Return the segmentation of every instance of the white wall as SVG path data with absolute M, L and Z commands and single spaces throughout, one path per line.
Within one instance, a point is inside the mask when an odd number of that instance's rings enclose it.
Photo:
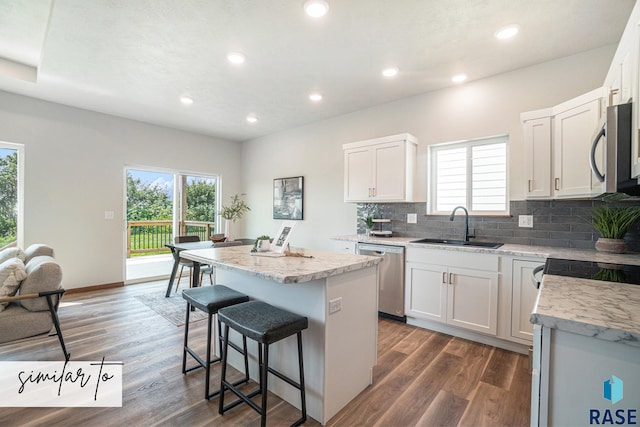
M 372 138 L 407 132 L 417 137 L 419 142 L 419 171 L 421 181 L 426 182 L 427 148 L 430 144 L 503 134 L 510 134 L 509 159 L 510 196 L 514 200 L 524 199 L 522 135 L 519 113 L 551 106 L 601 86 L 615 50 L 615 44 L 602 48 L 478 81 L 433 92 L 341 116 L 242 143 L 243 186 L 252 210 L 243 221 L 246 226 L 245 236 L 253 237 L 263 234 L 273 235 L 279 225 L 272 218 L 272 180 L 279 177 L 304 176 L 304 221 L 300 222 L 291 241 L 292 245 L 319 248 L 331 248 L 329 236 L 355 233 L 356 205 L 343 203 L 343 167 L 342 144 Z
M 124 171 L 125 165 L 146 166 L 203 174 L 220 174 L 224 184 L 223 198 L 241 190 L 240 144 L 55 104 L 0 91 L 0 141 L 25 144 L 25 222 L 24 245 L 39 242 L 53 246 L 64 273 L 63 286 L 68 289 L 124 281 L 125 236 Z M 115 212 L 115 220 L 104 220 L 104 214 L 107 210 Z

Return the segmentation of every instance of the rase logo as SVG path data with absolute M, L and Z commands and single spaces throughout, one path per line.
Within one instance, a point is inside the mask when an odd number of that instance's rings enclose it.
M 606 399 L 611 401 L 611 403 L 615 405 L 618 402 L 623 399 L 623 381 L 614 375 L 612 375 L 611 379 L 604 380 L 604 386 L 603 397 Z
M 590 425 L 637 425 L 637 409 L 617 409 L 614 411 L 610 409 L 601 410 L 599 409 L 590 409 L 589 422 Z M 603 382 L 603 398 L 611 402 L 611 405 L 614 405 L 623 399 L 624 392 L 623 388 L 624 384 L 622 380 L 614 375 Z

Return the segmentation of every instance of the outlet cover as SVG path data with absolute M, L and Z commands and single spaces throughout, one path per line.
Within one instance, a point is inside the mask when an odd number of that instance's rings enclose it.
M 104 211 L 104 219 L 109 220 L 113 220 L 114 218 L 114 211 Z
M 519 227 L 528 228 L 533 228 L 533 215 L 519 215 L 518 220 L 519 218 Z
M 332 314 L 342 310 L 342 297 L 338 297 L 329 301 L 329 314 Z
M 414 224 L 418 223 L 417 222 L 417 214 L 415 213 L 411 213 L 413 214 L 407 214 L 407 223 Z

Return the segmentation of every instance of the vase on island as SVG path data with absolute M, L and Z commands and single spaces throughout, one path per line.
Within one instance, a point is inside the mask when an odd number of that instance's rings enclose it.
M 235 239 L 233 232 L 234 226 L 234 221 L 232 220 L 225 220 L 225 231 L 226 241 L 234 241 Z

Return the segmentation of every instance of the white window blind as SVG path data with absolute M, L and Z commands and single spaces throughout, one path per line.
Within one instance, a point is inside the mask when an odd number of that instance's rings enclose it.
M 430 189 L 431 213 L 449 213 L 457 206 L 464 206 L 472 213 L 478 214 L 497 213 L 507 213 L 507 136 L 431 146 L 430 151 L 431 162 Z

